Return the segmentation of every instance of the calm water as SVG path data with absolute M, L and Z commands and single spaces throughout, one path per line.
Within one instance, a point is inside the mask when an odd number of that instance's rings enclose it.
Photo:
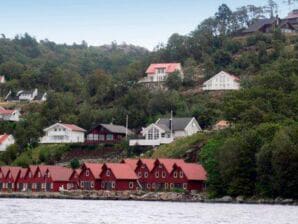
M 0 224 L 90 224 L 97 224 L 126 223 L 130 224 L 139 223 L 146 223 L 163 224 L 188 223 L 195 224 L 199 223 L 206 224 L 266 224 L 298 224 L 298 207 L 290 206 L 250 205 L 216 204 L 186 203 L 150 202 L 120 201 L 97 201 L 63 200 L 29 199 L 0 199 Z

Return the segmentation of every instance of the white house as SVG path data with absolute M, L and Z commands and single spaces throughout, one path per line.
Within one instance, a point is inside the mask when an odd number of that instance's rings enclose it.
M 4 84 L 6 81 L 5 76 L 0 76 L 0 84 Z
M 0 151 L 6 151 L 7 148 L 11 145 L 15 143 L 15 140 L 13 136 L 8 134 L 2 134 L 4 135 L 0 135 Z
M 45 92 L 39 92 L 37 88 L 30 90 L 21 90 L 19 91 L 15 94 L 12 93 L 12 91 L 9 91 L 9 92 L 5 98 L 6 101 L 13 102 L 23 101 L 27 101 L 31 102 L 32 101 L 36 101 L 43 102 L 47 100 L 47 93 Z
M 138 82 L 141 83 L 155 83 L 162 82 L 166 81 L 167 77 L 172 73 L 177 71 L 182 79 L 184 78 L 184 76 L 181 64 L 179 63 L 160 63 L 158 64 L 152 64 L 147 68 L 146 73 L 146 77 L 145 77 Z
M 203 83 L 203 89 L 204 91 L 209 90 L 239 90 L 240 88 L 240 79 L 237 77 L 226 72 L 222 71 L 220 72 L 208 80 Z
M 194 117 L 190 118 L 165 118 L 159 119 L 154 123 L 150 124 L 150 125 L 143 129 L 141 133 L 144 139 L 131 139 L 128 144 L 131 146 L 139 145 L 144 146 L 156 146 L 162 144 L 168 144 L 172 142 L 176 139 L 182 137 L 190 136 L 198 132 L 202 131 L 202 130 L 196 119 Z
M 20 120 L 20 114 L 19 110 L 8 110 L 2 107 L 0 107 L 0 121 L 14 121 L 16 122 Z
M 57 123 L 49 127 L 44 129 L 45 135 L 40 139 L 40 143 L 83 143 L 85 140 L 85 132 L 87 131 L 73 124 L 69 124 Z

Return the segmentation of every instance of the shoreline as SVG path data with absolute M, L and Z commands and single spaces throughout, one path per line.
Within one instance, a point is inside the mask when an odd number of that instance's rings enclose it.
M 119 192 L 109 191 L 65 191 L 61 192 L 0 192 L 0 198 L 31 199 L 56 199 L 79 200 L 106 200 L 137 201 L 174 202 L 200 203 L 235 204 L 247 204 L 280 205 L 287 205 L 298 206 L 298 200 L 277 198 L 275 199 L 245 199 L 241 197 L 233 198 L 229 196 L 225 196 L 221 198 L 209 199 L 205 196 L 201 194 L 189 194 L 170 192 L 135 192 L 123 191 Z

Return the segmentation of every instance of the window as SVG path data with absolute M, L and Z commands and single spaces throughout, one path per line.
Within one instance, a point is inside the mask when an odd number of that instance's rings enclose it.
M 104 141 L 105 140 L 105 136 L 101 134 L 99 136 L 98 134 L 98 138 L 100 141 Z
M 165 73 L 165 68 L 157 68 L 157 72 L 158 74 L 162 74 Z
M 89 176 L 89 170 L 86 170 L 86 176 Z
M 55 127 L 54 131 L 56 132 L 57 130 Z
M 115 182 L 112 182 L 111 185 L 114 190 L 115 188 Z
M 129 182 L 129 189 L 133 189 L 134 185 L 134 183 L 133 182 Z
M 104 189 L 105 187 L 105 182 L 102 182 L 101 184 L 101 188 Z
M 179 173 L 179 177 L 182 178 L 183 178 L 183 172 L 181 170 Z
M 173 189 L 174 188 L 174 184 L 172 182 L 170 185 L 170 189 Z
M 155 189 L 155 183 L 152 183 L 152 189 Z
M 183 183 L 183 189 L 186 190 L 187 188 L 187 183 Z
M 138 172 L 138 177 L 142 177 L 142 172 Z
M 159 178 L 159 172 L 157 170 L 155 173 L 155 177 L 158 178 Z
M 150 129 L 148 132 L 148 139 L 151 140 L 153 139 L 153 129 Z
M 148 176 L 148 172 L 144 172 L 144 177 L 147 178 Z
M 110 176 L 110 170 L 107 170 L 106 172 L 106 176 Z
M 42 183 L 41 188 L 44 189 L 45 189 L 45 183 Z
M 91 188 L 94 188 L 94 181 L 91 181 Z
M 174 174 L 174 178 L 177 178 L 178 176 L 177 171 L 175 171 Z
M 166 178 L 166 172 L 164 171 L 162 171 L 162 178 Z
M 51 183 L 51 189 L 53 189 L 53 183 Z
M 155 139 L 159 139 L 159 130 L 155 128 L 154 129 L 154 134 L 153 138 Z
M 169 184 L 167 183 L 165 183 L 165 189 L 166 191 L 169 187 Z
M 113 134 L 107 134 L 106 136 L 107 140 L 112 141 L 114 138 Z
M 84 186 L 84 182 L 82 180 L 80 184 L 81 188 L 85 187 Z
M 150 189 L 151 185 L 150 183 L 147 183 L 147 189 Z
M 38 177 L 40 178 L 41 177 L 41 173 L 39 171 L 38 173 Z

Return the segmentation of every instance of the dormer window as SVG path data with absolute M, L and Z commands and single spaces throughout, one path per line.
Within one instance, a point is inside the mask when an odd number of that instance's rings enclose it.
M 89 170 L 86 170 L 86 176 L 89 176 Z
M 183 178 L 183 172 L 181 170 L 179 173 L 180 178 Z
M 165 72 L 165 68 L 157 68 L 157 74 L 164 74 Z
M 157 172 L 159 171 L 155 172 L 155 177 L 158 178 L 159 178 L 159 172 Z
M 163 171 L 162 174 L 162 178 L 166 178 L 166 172 Z
M 148 172 L 144 172 L 144 177 L 147 178 L 148 176 Z
M 178 177 L 177 171 L 175 171 L 173 175 L 175 179 L 176 178 Z
M 106 176 L 110 176 L 110 170 L 107 170 L 106 172 Z

